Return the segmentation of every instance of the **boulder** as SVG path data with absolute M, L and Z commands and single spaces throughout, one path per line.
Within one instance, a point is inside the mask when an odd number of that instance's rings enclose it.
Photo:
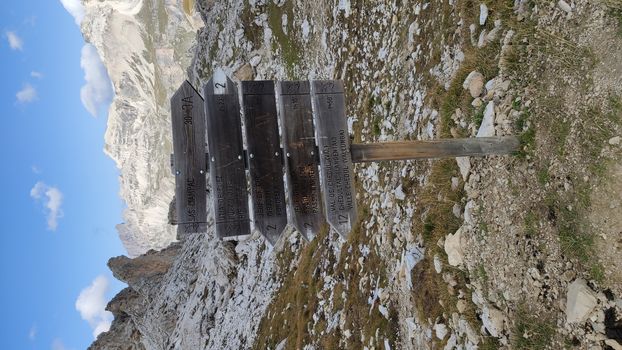
M 568 286 L 566 309 L 566 323 L 580 323 L 585 321 L 597 305 L 597 298 L 595 293 L 587 285 L 586 281 L 581 278 L 577 279 Z
M 505 318 L 504 314 L 499 310 L 493 307 L 485 306 L 482 311 L 481 317 L 484 328 L 494 337 L 498 337 L 502 336 L 504 326 Z
M 468 89 L 472 97 L 475 98 L 479 97 L 482 93 L 484 88 L 484 76 L 480 73 L 476 71 L 472 71 L 465 80 L 463 84 L 463 89 Z
M 453 234 L 449 234 L 446 238 L 444 244 L 444 248 L 446 253 L 448 257 L 448 263 L 452 266 L 458 266 L 463 264 L 463 257 L 464 255 L 462 247 L 463 247 L 463 239 L 462 235 L 463 228 L 461 227 Z
M 255 74 L 252 66 L 250 63 L 246 63 L 237 70 L 234 74 L 235 79 L 239 80 L 237 81 L 253 80 Z

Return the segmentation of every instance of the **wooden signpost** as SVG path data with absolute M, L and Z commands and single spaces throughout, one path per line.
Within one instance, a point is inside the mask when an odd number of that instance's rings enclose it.
M 279 84 L 278 90 L 283 131 L 283 140 L 286 164 L 286 176 L 288 180 L 288 194 L 293 226 L 309 240 L 313 239 L 325 222 L 320 191 L 320 183 L 318 171 L 318 157 L 315 143 L 312 106 L 310 92 L 310 85 L 308 81 L 284 81 Z
M 247 143 L 247 149 L 253 208 L 254 226 L 274 245 L 287 225 L 287 217 L 283 176 L 283 161 L 278 128 L 278 118 L 275 97 L 275 87 L 273 81 L 243 81 L 241 85 Z
M 345 101 L 343 83 L 339 81 L 313 81 L 315 116 L 320 157 L 320 170 L 326 215 L 326 219 L 335 230 L 343 237 L 347 237 L 356 222 L 357 216 L 355 197 L 353 169 L 350 153 L 350 140 L 345 112 Z
M 175 196 L 175 202 L 177 217 L 177 222 L 183 233 L 193 233 L 205 231 L 207 218 L 206 205 L 206 187 L 205 136 L 205 122 L 203 100 L 197 91 L 186 80 L 171 98 L 171 105 L 174 157 L 172 157 L 172 166 L 176 181 Z
M 172 165 L 176 180 L 176 199 L 177 221 L 187 233 L 207 231 L 206 220 L 205 170 L 209 169 L 212 192 L 216 232 L 220 238 L 235 238 L 250 235 L 250 223 L 245 165 L 248 165 L 255 228 L 273 244 L 277 242 L 288 222 L 308 240 L 314 239 L 326 222 L 346 239 L 357 220 L 356 195 L 354 187 L 353 163 L 378 161 L 509 154 L 518 150 L 520 146 L 518 139 L 512 136 L 480 138 L 393 142 L 351 145 L 346 122 L 344 87 L 342 81 L 283 81 L 275 88 L 274 81 L 246 81 L 241 84 L 247 151 L 243 147 L 240 112 L 236 84 L 222 74 L 218 74 L 204 86 L 205 110 L 203 114 L 202 99 L 187 81 L 171 99 L 174 152 Z M 206 162 L 205 145 L 205 126 L 207 130 L 208 157 Z M 287 180 L 287 193 L 286 197 L 283 174 Z M 281 136 L 279 136 L 279 120 L 276 114 L 280 116 Z M 278 114 L 275 91 L 278 95 Z
M 220 79 L 212 79 L 204 87 L 205 105 L 209 154 L 209 169 L 213 200 L 214 215 L 217 235 L 222 238 L 231 238 L 250 234 L 250 228 L 244 154 L 237 87 L 227 76 Z

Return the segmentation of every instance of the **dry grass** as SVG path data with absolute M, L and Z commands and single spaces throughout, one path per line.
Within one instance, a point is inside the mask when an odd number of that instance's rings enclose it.
M 514 320 L 514 325 L 512 341 L 513 348 L 519 350 L 537 350 L 548 349 L 553 340 L 556 335 L 556 326 L 551 315 L 537 315 L 525 305 L 521 305 L 516 312 Z
M 467 308 L 463 315 L 471 324 L 474 329 L 478 329 L 480 322 L 477 318 L 475 306 L 470 303 L 470 291 L 466 286 L 469 281 L 468 273 L 450 266 L 447 261 L 444 249 L 438 246 L 437 242 L 446 235 L 455 233 L 462 224 L 462 220 L 455 217 L 451 211 L 455 203 L 461 203 L 464 193 L 461 185 L 453 191 L 451 187 L 451 177 L 460 178 L 458 167 L 453 159 L 436 161 L 431 170 L 428 183 L 417 195 L 419 199 L 419 206 L 416 214 L 421 220 L 414 223 L 413 232 L 421 232 L 427 250 L 423 261 L 416 265 L 412 272 L 412 279 L 416 282 L 413 288 L 412 297 L 417 308 L 419 319 L 432 325 L 437 321 L 446 322 L 446 317 L 457 311 L 456 304 L 458 300 L 457 294 L 459 289 L 466 293 Z M 435 272 L 433 265 L 433 259 L 435 255 L 439 256 L 444 266 L 443 274 L 449 272 L 457 282 L 456 286 L 452 288 L 443 280 L 442 275 Z
M 360 221 L 351 233 L 347 242 L 343 244 L 338 262 L 331 249 L 327 249 L 330 240 L 338 239 L 335 233 L 328 233 L 327 227 L 314 240 L 303 247 L 293 270 L 289 270 L 290 261 L 297 259 L 288 248 L 282 251 L 277 260 L 283 282 L 260 325 L 254 349 L 262 349 L 273 348 L 283 340 L 287 339 L 286 349 L 300 349 L 307 344 L 315 344 L 324 349 L 342 349 L 363 348 L 371 338 L 377 335 L 376 342 L 386 338 L 394 347 L 398 336 L 398 317 L 394 308 L 389 305 L 385 305 L 389 310 L 389 319 L 383 317 L 378 310 L 378 301 L 371 309 L 368 300 L 378 281 L 380 286 L 387 286 L 386 272 L 383 260 L 373 251 L 363 258 L 364 264 L 363 271 L 359 270 L 358 260 L 363 256 L 358 246 L 369 243 L 369 238 L 364 233 Z M 346 320 L 345 329 L 351 330 L 352 336 L 346 341 L 339 328 L 328 330 L 328 321 L 322 312 L 316 323 L 313 319 L 313 315 L 319 307 L 319 294 L 325 300 L 331 299 L 333 303 L 331 314 L 342 313 Z M 323 290 L 324 280 L 321 276 L 323 272 L 339 280 L 333 289 L 329 291 Z M 365 204 L 359 203 L 359 218 L 364 219 L 369 216 Z M 375 277 L 361 281 L 363 275 Z

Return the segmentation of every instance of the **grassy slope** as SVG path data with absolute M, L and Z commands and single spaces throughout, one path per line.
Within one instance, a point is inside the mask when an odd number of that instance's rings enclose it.
M 569 38 L 541 30 L 529 20 L 518 21 L 512 10 L 513 1 L 491 0 L 486 2 L 490 9 L 490 18 L 500 18 L 505 28 L 510 28 L 516 32 L 511 49 L 500 57 L 501 44 L 493 43 L 480 50 L 467 44 L 464 48 L 465 60 L 447 91 L 428 76 L 430 94 L 426 102 L 440 111 L 442 137 L 461 136 L 467 135 L 469 131 L 458 128 L 450 118 L 458 107 L 477 125 L 481 120 L 481 110 L 470 105 L 471 99 L 461 85 L 467 74 L 473 70 L 481 71 L 487 80 L 499 74 L 499 60 L 503 61 L 505 73 L 513 77 L 512 89 L 521 93 L 528 90 L 534 103 L 527 106 L 517 99 L 513 107 L 520 115 L 515 124 L 524 146 L 520 154 L 509 162 L 509 166 L 519 168 L 527 163 L 536 165 L 536 172 L 522 178 L 517 190 L 536 187 L 544 194 L 538 197 L 525 197 L 517 192 L 517 199 L 523 200 L 524 236 L 529 237 L 554 233 L 568 260 L 575 262 L 581 271 L 598 280 L 602 268 L 593 259 L 593 238 L 584 226 L 585 215 L 589 210 L 590 187 L 582 182 L 583 177 L 598 178 L 604 174 L 607 162 L 601 155 L 603 144 L 620 126 L 620 98 L 613 93 L 606 101 L 595 100 L 578 110 L 569 111 L 562 101 L 563 89 L 550 96 L 551 87 L 565 86 L 564 77 L 588 76 L 598 58 L 593 56 L 589 48 L 579 46 Z M 360 273 L 355 267 L 360 254 L 358 246 L 369 241 L 359 227 L 343 246 L 339 259 L 328 248 L 327 240 L 335 238 L 325 232 L 298 253 L 284 252 L 280 257 L 284 282 L 261 325 L 254 348 L 271 348 L 287 337 L 287 348 L 299 348 L 302 344 L 316 343 L 325 348 L 349 348 L 363 346 L 362 340 L 378 335 L 394 343 L 397 337 L 395 311 L 390 308 L 390 317 L 370 316 L 367 291 L 374 288 L 371 282 L 359 287 Z M 436 162 L 430 171 L 432 180 L 422 189 L 406 182 L 404 190 L 418 192 L 420 204 L 417 212 L 421 219 L 414 230 L 421 233 L 429 250 L 424 261 L 413 270 L 413 279 L 419 282 L 413 292 L 420 319 L 436 321 L 455 311 L 456 300 L 440 276 L 433 272 L 432 258 L 436 253 L 445 259 L 444 251 L 436 246 L 438 239 L 454 232 L 461 224 L 451 213 L 452 203 L 460 203 L 464 195 L 461 189 L 451 190 L 449 179 L 457 175 L 457 167 L 453 161 Z M 544 348 L 552 337 L 552 319 L 533 318 L 532 313 L 526 306 L 517 305 L 512 322 L 514 334 L 535 333 L 529 340 L 517 335 L 512 338 L 515 348 Z M 282 9 L 269 5 L 268 13 L 275 40 L 273 50 L 280 53 L 289 73 L 293 77 L 302 49 L 280 30 L 280 13 L 285 10 L 292 19 L 293 8 Z M 469 23 L 474 22 L 478 14 L 476 2 L 458 2 L 458 11 L 443 5 L 439 24 L 444 31 L 424 30 L 422 35 L 437 45 L 447 41 L 454 27 L 451 20 L 457 13 Z M 323 293 L 323 299 L 333 300 L 331 311 L 343 313 L 346 329 L 352 329 L 354 335 L 346 341 L 338 329 L 329 332 L 327 319 L 313 320 L 313 314 L 319 308 L 317 295 Z M 462 290 L 471 278 L 487 282 L 486 270 L 483 266 L 475 271 L 453 271 Z M 373 251 L 366 260 L 367 273 L 384 276 L 383 260 Z M 339 277 L 332 291 L 323 290 L 322 272 Z M 441 59 L 438 51 L 432 51 L 431 60 L 417 68 L 425 73 Z M 578 185 L 563 193 L 554 189 L 568 177 Z M 466 315 L 476 328 L 479 322 L 474 307 L 470 305 Z M 571 160 L 581 160 L 575 167 L 549 168 L 551 164 L 562 164 Z M 363 107 L 363 115 L 379 102 L 370 97 L 368 105 Z M 495 348 L 498 344 L 492 339 L 487 339 L 482 348 Z M 594 88 L 589 81 L 577 88 L 587 92 Z M 359 25 L 356 18 L 350 18 L 351 26 Z M 296 261 L 293 270 L 289 271 L 291 259 Z M 379 128 L 372 128 L 372 132 L 380 133 Z M 484 222 L 481 232 L 487 232 Z

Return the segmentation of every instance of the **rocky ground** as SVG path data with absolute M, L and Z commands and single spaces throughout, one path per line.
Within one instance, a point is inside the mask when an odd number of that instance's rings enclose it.
M 108 305 L 116 317 L 110 332 L 100 335 L 92 349 L 245 349 L 622 349 L 622 213 L 620 198 L 622 183 L 621 145 L 622 125 L 622 3 L 614 0 L 570 2 L 488 0 L 484 2 L 319 1 L 237 1 L 215 2 L 203 0 L 195 4 L 207 26 L 198 32 L 195 58 L 189 70 L 190 81 L 200 87 L 218 65 L 238 79 L 343 79 L 347 87 L 348 115 L 355 142 L 503 135 L 520 135 L 522 150 L 513 156 L 363 164 L 355 166 L 360 222 L 345 242 L 335 232 L 324 232 L 311 242 L 304 242 L 298 233 L 290 231 L 272 248 L 258 234 L 238 243 L 218 241 L 213 234 L 186 237 L 161 252 L 151 252 L 135 259 L 115 258 L 109 264 L 115 275 L 130 285 Z

